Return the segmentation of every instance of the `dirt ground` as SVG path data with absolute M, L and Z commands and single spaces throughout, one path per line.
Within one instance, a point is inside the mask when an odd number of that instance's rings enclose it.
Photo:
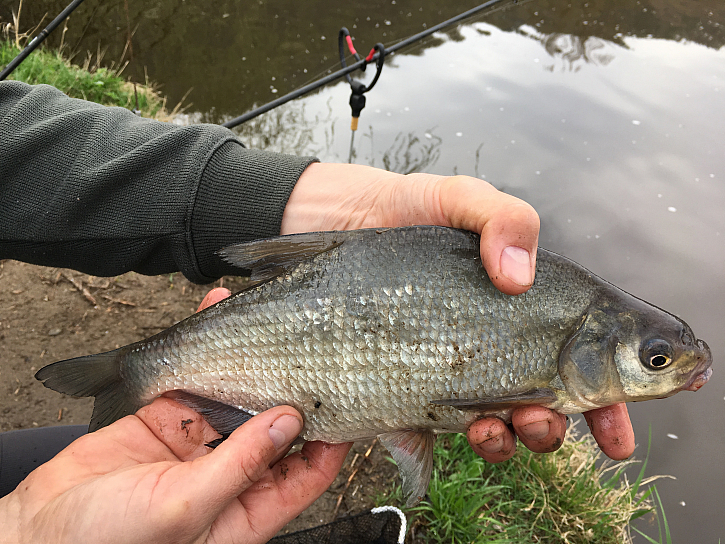
M 87 424 L 90 419 L 93 400 L 72 398 L 44 388 L 33 376 L 38 369 L 57 360 L 110 350 L 155 334 L 193 313 L 209 288 L 222 284 L 233 292 L 241 288 L 244 280 L 226 277 L 210 287 L 191 284 L 180 274 L 152 277 L 131 273 L 114 278 L 99 278 L 64 269 L 45 268 L 7 260 L 0 263 L 0 431 L 55 425 Z M 396 477 L 395 467 L 385 459 L 387 452 L 377 443 L 367 460 L 363 457 L 371 444 L 357 443 L 353 448 L 341 473 L 328 491 L 309 509 L 287 527 L 284 532 L 315 526 L 332 520 L 339 500 L 338 517 L 364 510 L 373 506 L 372 499 Z M 354 475 L 348 486 L 348 480 L 354 471 Z

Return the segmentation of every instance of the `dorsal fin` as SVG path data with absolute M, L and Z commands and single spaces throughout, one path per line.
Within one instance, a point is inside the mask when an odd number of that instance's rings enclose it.
M 283 273 L 290 271 L 303 262 L 337 247 L 343 243 L 346 233 L 339 231 L 330 231 L 287 235 L 268 239 L 232 245 L 217 252 L 225 261 L 237 267 L 251 271 L 250 280 L 255 281 L 261 281 L 268 280 Z

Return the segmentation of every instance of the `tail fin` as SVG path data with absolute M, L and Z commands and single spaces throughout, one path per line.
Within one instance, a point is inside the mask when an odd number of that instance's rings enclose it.
M 127 351 L 125 347 L 113 351 L 60 361 L 41 368 L 35 376 L 46 387 L 74 397 L 95 397 L 94 409 L 89 428 L 89 433 L 101 428 L 127 415 L 135 413 L 142 405 L 129 392 L 120 374 L 120 363 Z

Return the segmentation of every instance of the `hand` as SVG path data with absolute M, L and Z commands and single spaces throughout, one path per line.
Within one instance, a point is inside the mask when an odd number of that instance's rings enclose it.
M 300 178 L 291 195 L 284 213 L 281 228 L 281 234 L 327 230 L 345 230 L 372 227 L 393 227 L 420 224 L 448 226 L 472 231 L 481 234 L 481 259 L 494 285 L 504 293 L 514 295 L 525 292 L 533 283 L 540 220 L 534 209 L 525 202 L 497 190 L 491 185 L 479 179 L 463 176 L 446 177 L 427 174 L 401 175 L 361 165 L 315 163 L 309 166 Z M 550 410 L 533 406 L 518 409 L 514 412 L 512 422 L 517 435 L 530 450 L 541 453 L 555 451 L 563 441 L 567 418 Z M 612 459 L 623 459 L 631 455 L 634 449 L 634 436 L 625 403 L 586 412 L 585 417 L 602 451 Z M 503 422 L 495 418 L 484 418 L 474 423 L 468 430 L 468 438 L 474 450 L 489 462 L 499 462 L 510 458 L 515 452 L 515 437 Z
M 169 399 L 159 398 L 138 412 L 77 440 L 51 460 L 31 473 L 14 492 L 0 500 L 0 524 L 3 528 L 3 542 L 44 543 L 48 542 L 189 543 L 263 543 L 313 502 L 334 480 L 349 449 L 349 444 L 331 445 L 319 442 L 307 442 L 300 452 L 288 456 L 270 467 L 274 460 L 284 454 L 301 429 L 303 419 L 292 407 L 281 406 L 261 413 L 233 432 L 229 438 L 210 453 L 204 444 L 220 436 L 194 411 Z M 230 295 L 227 289 L 215 289 L 207 295 L 200 309 Z

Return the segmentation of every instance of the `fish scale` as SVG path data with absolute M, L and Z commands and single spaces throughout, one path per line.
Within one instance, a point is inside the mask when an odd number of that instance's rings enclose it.
M 509 420 L 514 407 L 536 403 L 569 414 L 619 402 L 664 397 L 683 389 L 698 389 L 710 376 L 711 352 L 681 320 L 611 285 L 570 260 L 539 248 L 535 283 L 524 295 L 506 296 L 494 287 L 481 264 L 478 235 L 444 227 L 408 227 L 393 229 L 298 234 L 238 245 L 224 250 L 229 262 L 252 271 L 250 287 L 146 340 L 106 353 L 58 362 L 41 369 L 36 375 L 46 386 L 71 395 L 96 397 L 90 430 L 99 429 L 165 393 L 199 411 L 223 437 L 258 412 L 283 404 L 294 406 L 304 417 L 302 439 L 342 442 L 379 437 L 399 466 L 409 506 L 419 500 L 427 488 L 435 433 L 463 431 L 481 415 L 497 415 Z
M 462 431 L 473 415 L 445 406 L 430 406 L 438 398 L 473 398 L 513 393 L 548 384 L 556 371 L 555 359 L 563 336 L 578 320 L 589 300 L 569 296 L 570 317 L 551 334 L 540 333 L 550 328 L 546 292 L 535 288 L 516 300 L 498 293 L 482 272 L 476 237 L 466 233 L 451 231 L 434 230 L 410 244 L 410 231 L 386 231 L 387 244 L 358 251 L 354 240 L 321 254 L 291 272 L 222 303 L 217 310 L 221 319 L 207 318 L 195 337 L 183 327 L 169 333 L 167 339 L 176 347 L 169 367 L 152 364 L 156 353 L 140 351 L 123 362 L 144 393 L 144 403 L 166 391 L 180 389 L 258 412 L 278 404 L 290 404 L 305 414 L 304 439 L 340 442 L 367 438 L 408 425 L 432 427 L 436 431 Z M 543 283 L 557 268 L 543 259 L 538 273 Z M 465 252 L 465 258 L 458 257 L 455 274 L 450 270 L 448 254 Z M 521 307 L 542 309 L 520 320 Z M 441 276 L 449 278 L 448 286 L 437 290 Z M 221 379 L 222 373 L 233 377 L 233 386 Z M 417 266 L 421 259 L 430 261 L 426 268 Z

